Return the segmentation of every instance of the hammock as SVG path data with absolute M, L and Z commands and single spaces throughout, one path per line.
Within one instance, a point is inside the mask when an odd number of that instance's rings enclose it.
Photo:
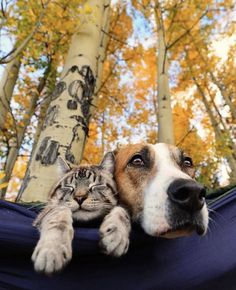
M 37 230 L 32 227 L 32 222 L 37 214 L 34 210 L 18 204 L 0 201 L 0 290 L 23 290 L 55 290 L 67 289 L 72 290 L 145 290 L 209 289 L 224 289 L 231 290 L 236 289 L 236 187 L 213 201 L 208 201 L 209 206 L 212 210 L 210 226 L 208 233 L 204 238 L 196 235 L 172 240 L 152 238 L 144 234 L 140 228 L 134 227 L 131 237 L 131 245 L 128 254 L 121 258 L 107 257 L 99 252 L 98 243 L 99 236 L 97 227 L 81 228 L 75 227 L 75 235 L 73 243 L 73 258 L 70 264 L 60 273 L 51 277 L 47 277 L 34 271 L 30 258 L 39 237 Z

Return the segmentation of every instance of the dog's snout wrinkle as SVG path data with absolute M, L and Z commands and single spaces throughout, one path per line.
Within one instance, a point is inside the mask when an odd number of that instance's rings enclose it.
M 167 193 L 171 201 L 172 202 L 181 208 L 189 212 L 193 213 L 202 209 L 204 205 L 205 201 L 206 190 L 203 186 L 193 180 L 177 179 L 170 184 L 170 185 L 167 191 Z

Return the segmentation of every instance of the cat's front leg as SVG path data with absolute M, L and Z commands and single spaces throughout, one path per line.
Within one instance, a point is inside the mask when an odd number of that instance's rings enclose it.
M 32 257 L 32 262 L 33 260 L 35 270 L 49 275 L 59 271 L 71 260 L 72 256 L 72 241 L 74 233 L 72 223 L 72 215 L 71 211 L 67 206 L 63 205 L 58 205 L 55 207 L 47 206 L 36 221 L 36 224 L 40 231 L 40 238 L 34 250 Z
M 100 246 L 103 252 L 109 255 L 118 257 L 124 255 L 128 251 L 129 245 L 129 238 L 131 227 L 131 221 L 128 213 L 125 209 L 119 206 L 113 208 L 109 214 L 105 217 L 100 227 Z

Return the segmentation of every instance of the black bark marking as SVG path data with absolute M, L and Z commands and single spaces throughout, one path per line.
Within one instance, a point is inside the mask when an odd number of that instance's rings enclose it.
M 37 179 L 37 177 L 35 176 L 30 176 L 30 172 L 29 168 L 28 168 L 23 181 L 20 189 L 16 200 L 17 202 L 21 199 L 22 195 L 23 191 L 24 192 L 28 185 L 31 179 Z
M 74 65 L 68 70 L 63 79 L 70 73 L 78 73 L 82 79 L 75 80 L 71 82 L 68 86 L 68 93 L 72 99 L 67 101 L 67 108 L 70 110 L 76 110 L 78 107 L 78 102 L 80 105 L 82 116 L 74 115 L 70 117 L 76 120 L 77 124 L 72 128 L 72 137 L 70 142 L 66 150 L 65 157 L 67 161 L 73 164 L 75 163 L 75 157 L 71 150 L 74 141 L 78 143 L 79 139 L 78 128 L 81 127 L 84 132 L 85 136 L 88 136 L 88 123 L 91 115 L 89 114 L 90 108 L 92 104 L 96 81 L 90 66 L 86 65 L 82 66 L 80 70 L 78 66 Z M 55 118 L 54 118 L 52 123 L 55 122 Z M 49 162 L 47 158 L 46 163 Z
M 80 72 L 79 72 L 84 79 L 86 83 L 88 83 L 94 90 L 96 82 L 96 81 L 93 75 L 93 73 L 90 67 L 90 66 L 85 65 L 81 68 Z
M 74 115 L 70 117 L 75 119 L 77 123 L 72 129 L 72 138 L 70 142 L 66 151 L 65 156 L 66 160 L 74 164 L 75 162 L 75 157 L 71 150 L 74 141 L 78 142 L 79 140 L 78 128 L 81 127 L 84 132 L 85 136 L 88 136 L 89 129 L 88 124 L 90 116 L 89 111 L 92 104 L 93 97 L 96 81 L 93 75 L 93 73 L 90 67 L 85 65 L 79 71 L 78 67 L 72 67 L 70 70 L 73 72 L 77 71 L 82 77 L 84 81 L 78 80 L 74 81 L 69 85 L 68 90 L 70 96 L 74 98 L 79 104 L 80 102 L 81 108 L 82 116 Z M 78 94 L 79 90 L 82 90 L 82 95 Z
M 44 165 L 49 165 L 54 164 L 56 160 L 58 155 L 58 151 L 60 146 L 59 142 L 53 140 L 52 141 L 50 137 L 45 137 L 42 141 L 35 158 L 36 161 L 41 161 L 41 164 Z
M 76 101 L 74 100 L 69 100 L 67 103 L 67 108 L 70 110 L 77 110 L 78 106 Z
M 43 152 L 46 150 L 48 143 L 51 138 L 49 137 L 45 137 L 42 141 L 39 148 L 35 158 L 36 162 L 37 161 L 41 160 Z
M 68 146 L 66 151 L 65 156 L 66 160 L 73 164 L 75 164 L 75 157 L 73 153 L 71 151 L 72 145 L 74 141 L 78 142 L 80 140 L 78 132 L 78 128 L 81 127 L 85 134 L 85 136 L 88 136 L 88 132 L 89 130 L 87 124 L 81 116 L 73 115 L 74 116 L 69 117 L 74 119 L 78 122 L 77 123 L 72 129 L 72 137 L 71 141 Z
M 58 98 L 66 88 L 66 83 L 62 81 L 58 83 L 55 88 L 51 96 L 51 101 L 52 101 Z
M 162 99 L 164 101 L 168 100 L 167 99 L 166 95 L 164 95 Z
M 86 122 L 88 122 L 90 117 L 89 110 L 90 112 L 90 107 L 92 104 L 93 96 L 96 83 L 96 79 L 94 78 L 93 73 L 89 66 L 84 65 L 79 71 L 78 67 L 74 66 L 70 69 L 71 73 L 76 71 L 82 76 L 83 80 L 84 81 L 78 80 L 76 80 L 71 83 L 68 88 L 68 92 L 70 96 L 80 103 L 81 107 L 81 111 L 83 116 L 86 120 Z
M 79 102 L 81 102 L 83 97 L 83 93 L 84 85 L 82 81 L 80 80 L 76 80 L 74 81 L 70 84 L 68 88 L 68 92 L 71 97 L 76 99 Z
M 88 137 L 88 135 L 89 129 L 87 124 L 81 116 L 74 115 L 69 118 L 71 118 L 75 119 L 77 122 L 76 127 L 75 125 L 72 129 L 72 132 L 75 133 L 77 132 L 77 128 L 80 127 L 82 127 L 82 129 L 87 137 Z M 79 141 L 79 138 L 78 139 Z
M 81 104 L 81 110 L 83 115 L 86 120 L 86 122 L 88 122 L 91 116 L 91 114 L 89 114 L 90 108 L 90 106 L 91 104 L 87 102 L 83 102 L 85 103 Z
M 44 165 L 51 165 L 55 163 L 58 155 L 59 155 L 58 151 L 60 146 L 60 143 L 56 141 L 52 140 L 50 140 L 49 144 L 46 149 L 43 153 L 41 160 L 41 164 Z
M 43 131 L 45 128 L 54 124 L 56 119 L 58 115 L 58 111 L 59 107 L 58 105 L 54 105 L 56 106 L 51 106 L 48 108 L 44 123 L 43 127 L 42 128 Z
M 69 69 L 64 77 L 64 78 L 70 73 L 77 73 L 82 77 L 83 81 L 81 80 L 76 80 L 72 81 L 68 87 L 68 92 L 71 97 L 79 103 L 80 103 L 81 107 L 82 114 L 86 121 L 87 123 L 89 120 L 90 116 L 89 111 L 92 104 L 93 98 L 96 82 L 96 80 L 90 67 L 90 66 L 86 65 L 82 66 L 80 70 L 78 66 L 74 65 Z M 71 104 L 67 103 L 67 108 L 69 109 Z
M 71 147 L 68 147 L 65 153 L 65 159 L 70 162 L 70 163 L 75 164 L 75 157 L 71 151 Z
M 72 73 L 77 72 L 79 73 L 79 67 L 75 65 L 73 66 L 72 66 L 70 70 Z
M 85 65 L 83 66 L 82 67 L 80 73 L 84 80 L 84 86 L 82 87 L 83 91 L 83 96 L 81 105 L 81 109 L 83 116 L 86 120 L 86 123 L 88 123 L 90 116 L 89 111 L 92 104 L 93 97 L 96 83 L 96 79 L 95 79 L 92 71 L 90 67 Z
M 79 73 L 79 67 L 75 65 L 73 66 L 69 69 L 68 70 L 62 79 L 62 80 L 66 78 L 67 77 L 69 73 L 74 73 L 75 72 Z

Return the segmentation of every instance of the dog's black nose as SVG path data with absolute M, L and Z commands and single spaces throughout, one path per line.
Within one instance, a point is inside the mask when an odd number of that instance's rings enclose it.
M 200 210 L 203 206 L 205 201 L 206 191 L 204 187 L 196 182 L 192 180 L 184 179 L 175 179 L 170 185 L 167 191 L 167 193 L 169 197 L 172 202 L 185 210 L 190 212 L 194 212 Z

